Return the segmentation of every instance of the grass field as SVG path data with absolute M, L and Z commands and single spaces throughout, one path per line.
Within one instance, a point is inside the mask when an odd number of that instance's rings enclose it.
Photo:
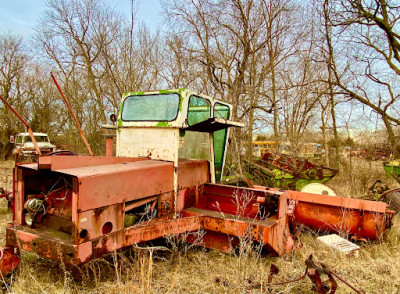
M 311 253 L 315 260 L 323 262 L 328 265 L 338 274 L 358 289 L 362 289 L 367 293 L 400 293 L 400 218 L 396 215 L 392 229 L 387 234 L 384 240 L 361 245 L 360 256 L 356 258 L 349 258 L 331 250 L 316 241 L 317 233 L 303 229 L 300 238 L 303 247 L 282 257 L 264 256 L 246 240 L 241 240 L 241 245 L 237 253 L 230 255 L 185 244 L 174 238 L 169 238 L 162 249 L 134 247 L 128 250 L 119 251 L 80 267 L 68 268 L 61 263 L 49 260 L 30 253 L 23 253 L 22 263 L 18 271 L 7 282 L 6 290 L 15 293 L 311 293 L 311 282 L 307 279 L 281 286 L 266 287 L 271 262 L 277 265 L 280 271 L 274 278 L 274 282 L 289 280 L 304 275 L 305 261 Z M 339 175 L 329 183 L 339 194 L 362 196 L 376 178 L 382 178 L 395 187 L 395 183 L 384 175 L 381 163 L 357 161 L 351 168 L 345 162 Z M 11 189 L 11 170 L 13 163 L 9 161 L 0 163 L 0 186 Z M 1 241 L 4 245 L 4 226 L 11 219 L 5 199 L 1 199 L 0 208 Z M 355 293 L 338 280 L 339 288 L 336 293 Z

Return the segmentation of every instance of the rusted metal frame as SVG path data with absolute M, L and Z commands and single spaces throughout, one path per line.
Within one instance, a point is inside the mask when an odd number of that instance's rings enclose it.
M 15 109 L 0 95 L 0 98 L 5 105 L 14 113 L 17 117 L 26 127 L 31 139 L 36 151 L 40 157 L 42 154 L 39 147 L 38 146 L 32 130 L 29 125 Z
M 74 177 L 73 179 L 73 183 L 72 202 L 72 213 L 71 218 L 72 222 L 74 225 L 74 227 L 72 231 L 72 239 L 76 241 L 79 237 L 79 219 L 78 207 L 79 187 L 79 182 L 78 178 Z
M 229 196 L 231 197 L 235 195 L 234 193 L 241 191 L 252 194 L 250 196 L 254 197 L 255 199 L 259 196 L 275 196 L 279 197 L 279 196 L 284 193 L 282 192 L 277 189 L 271 189 L 267 187 L 261 186 L 255 186 L 254 188 L 236 187 L 227 185 L 217 184 L 210 184 L 208 183 L 204 185 L 204 193 Z M 261 187 L 262 189 L 258 188 Z
M 20 225 L 23 224 L 24 220 L 24 216 L 23 212 L 24 208 L 24 198 L 25 190 L 24 171 L 21 169 L 17 167 L 16 170 L 16 177 L 17 181 L 15 186 L 16 189 L 14 195 L 14 202 L 15 200 L 13 219 L 15 221 L 16 225 Z
M 92 156 L 94 155 L 81 127 L 75 115 L 66 98 L 63 93 L 54 76 L 53 73 L 50 73 L 53 80 L 64 101 L 72 116 L 78 129 L 83 140 L 87 148 L 90 155 Z
M 209 159 L 210 165 L 210 170 L 209 170 L 211 178 L 211 183 L 215 184 L 216 180 L 215 173 L 215 163 L 214 144 L 214 139 L 213 132 L 210 132 L 209 135 L 209 155 L 210 161 Z
M 36 232 L 26 227 L 19 227 L 7 226 L 6 229 L 6 246 L 17 247 L 23 250 L 36 253 L 39 255 L 58 261 L 62 260 L 64 262 L 71 264 L 77 264 L 73 260 L 75 252 L 75 246 L 68 242 L 63 241 L 56 238 L 43 236 Z
M 306 202 L 316 204 L 321 204 L 325 205 L 342 207 L 348 209 L 354 209 L 382 213 L 386 213 L 387 204 L 382 202 L 371 201 L 352 198 L 338 197 L 334 197 L 314 194 L 302 192 L 292 191 L 288 190 L 284 192 L 288 199 L 295 200 L 302 202 Z
M 209 201 L 208 202 L 207 209 L 218 212 L 232 214 L 232 213 L 241 215 L 246 217 L 251 218 L 259 219 L 260 217 L 258 206 L 252 206 L 244 208 L 238 208 L 238 205 L 234 203 L 228 203 L 220 202 L 217 200 L 211 201 L 213 200 Z
M 204 218 L 200 216 L 173 219 L 168 219 L 164 218 L 160 221 L 156 220 L 145 224 L 136 225 L 117 232 L 111 233 L 84 243 L 74 245 L 71 241 L 54 238 L 51 234 L 41 233 L 25 227 L 6 227 L 7 239 L 7 246 L 16 246 L 19 242 L 23 250 L 36 253 L 54 260 L 59 260 L 63 257 L 63 261 L 69 264 L 76 264 L 86 262 L 92 259 L 121 248 L 143 242 L 152 240 L 170 235 L 176 235 L 192 231 L 197 231 L 203 226 Z M 98 248 L 99 244 L 102 248 Z
M 124 210 L 125 212 L 131 210 L 135 208 L 151 202 L 155 201 L 160 197 L 156 196 L 153 196 L 155 197 L 152 197 L 137 201 L 132 202 L 134 203 L 128 203 L 130 204 L 125 203 L 125 207 Z
M 183 216 L 204 216 L 204 224 L 203 228 L 206 230 L 222 233 L 233 236 L 240 237 L 249 237 L 253 240 L 261 242 L 264 244 L 268 244 L 278 255 L 282 255 L 287 250 L 286 245 L 286 237 L 276 238 L 276 236 L 285 236 L 285 230 L 288 224 L 288 218 L 286 217 L 279 219 L 274 216 L 266 220 L 259 220 L 212 211 L 194 208 L 190 208 L 182 211 Z
M 188 232 L 196 231 L 204 226 L 204 216 L 198 215 L 199 216 L 185 217 L 162 221 L 156 221 L 146 224 L 142 224 L 134 226 L 125 230 L 125 244 L 128 245 L 144 242 L 171 235 L 176 235 Z

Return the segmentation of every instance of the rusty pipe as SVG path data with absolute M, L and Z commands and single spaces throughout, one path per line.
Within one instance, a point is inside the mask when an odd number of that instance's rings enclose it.
M 75 115 L 66 98 L 63 93 L 54 76 L 52 72 L 51 71 L 51 76 L 63 99 L 63 100 L 70 112 L 74 120 L 76 125 L 85 144 L 87 148 L 90 155 L 92 156 L 94 155 L 88 142 Z
M 14 113 L 17 117 L 26 127 L 33 144 L 39 156 L 41 156 L 42 155 L 39 147 L 38 146 L 33 134 L 33 132 L 29 125 L 15 109 L 0 95 L 0 98 L 5 105 Z

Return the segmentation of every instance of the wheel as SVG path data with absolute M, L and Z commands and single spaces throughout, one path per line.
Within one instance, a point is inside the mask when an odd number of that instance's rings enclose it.
M 389 209 L 394 210 L 397 214 L 400 210 L 400 191 L 397 189 L 389 191 L 388 192 L 385 196 L 386 201 L 389 205 Z
M 331 196 L 337 196 L 337 194 L 334 190 L 334 189 L 327 185 L 319 183 L 311 183 L 306 185 L 301 189 L 301 193 L 302 192 L 317 194 Z

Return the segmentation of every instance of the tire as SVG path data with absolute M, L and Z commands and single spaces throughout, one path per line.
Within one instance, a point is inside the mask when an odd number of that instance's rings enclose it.
M 389 191 L 385 196 L 386 201 L 389 205 L 389 209 L 394 210 L 397 214 L 400 210 L 400 191 L 398 191 L 397 189 L 393 191 Z

